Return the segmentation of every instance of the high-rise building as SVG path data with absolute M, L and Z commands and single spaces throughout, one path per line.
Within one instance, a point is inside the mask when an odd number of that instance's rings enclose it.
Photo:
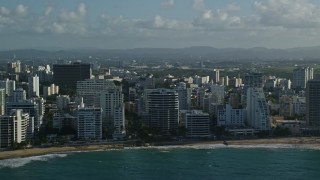
M 224 78 L 224 86 L 229 86 L 229 78 L 230 77 L 226 76 Z
M 101 108 L 81 108 L 78 110 L 77 117 L 78 117 L 77 130 L 78 138 L 81 139 L 102 139 L 102 112 Z
M 184 125 L 187 131 L 186 134 L 187 137 L 194 138 L 198 138 L 209 137 L 210 133 L 210 125 L 209 121 L 210 121 L 208 113 L 205 113 L 200 110 L 181 110 L 180 113 L 180 121 L 181 125 Z
M 218 113 L 217 120 L 218 118 L 217 125 L 220 126 L 224 126 L 239 127 L 244 126 L 244 123 L 246 119 L 247 113 L 246 109 L 235 109 L 231 106 L 227 104 L 225 107 L 226 108 L 218 109 Z
M 0 88 L 4 88 L 7 96 L 12 96 L 12 94 L 16 87 L 15 85 L 15 81 L 13 80 L 5 79 L 7 80 L 0 81 Z
M 182 82 L 180 82 L 179 85 L 178 89 L 177 89 L 179 101 L 179 110 L 188 110 L 191 106 L 191 89 L 186 87 L 186 83 Z
M 212 85 L 210 86 L 211 92 L 212 94 L 216 95 L 218 102 L 218 103 L 222 103 L 224 102 L 225 92 L 225 86 L 216 85 Z
M 122 87 L 120 86 L 113 86 L 115 87 L 110 87 L 105 90 L 102 91 L 100 95 L 100 104 L 103 112 L 102 115 L 103 122 L 103 126 L 114 130 L 112 133 L 114 138 L 123 138 L 125 135 L 125 126 L 124 105 L 124 97 L 122 93 Z
M 5 100 L 6 102 L 5 97 L 5 89 L 0 89 L 0 115 L 4 115 L 5 113 Z
M 90 79 L 92 75 L 91 65 L 89 64 L 74 63 L 72 64 L 54 64 L 53 67 L 54 79 L 54 83 L 60 87 L 62 89 L 72 88 L 76 88 L 76 85 L 77 81 L 82 81 L 86 79 Z
M 219 69 L 215 69 L 214 72 L 214 76 L 213 74 L 214 81 L 215 83 L 219 83 L 220 79 L 220 73 Z
M 245 76 L 244 83 L 246 87 L 252 87 L 263 88 L 263 84 L 262 73 L 256 73 L 252 72 L 254 73 L 247 73 Z
M 0 147 L 3 148 L 10 147 L 14 142 L 19 143 L 26 141 L 27 137 L 27 130 L 29 119 L 29 114 L 27 113 L 23 113 L 23 111 L 19 109 L 15 109 L 10 112 L 10 115 L 4 115 L 0 116 Z
M 265 98 L 265 96 L 262 88 L 254 88 L 250 87 L 247 91 L 247 119 L 246 124 L 258 130 L 270 130 L 270 121 L 269 108 Z
M 306 115 L 307 125 L 314 128 L 320 128 L 320 80 L 311 80 L 307 82 L 306 95 Z
M 39 82 L 42 83 L 52 83 L 53 81 L 53 73 L 54 72 L 50 71 L 50 66 L 48 65 L 44 66 L 39 66 L 37 71 L 35 72 L 39 77 Z
M 56 84 L 52 84 L 49 86 L 44 86 L 43 89 L 43 97 L 46 98 L 49 96 L 57 94 L 59 94 L 59 86 L 54 85 Z
M 86 106 L 91 107 L 91 106 L 96 107 L 100 107 L 100 93 L 110 87 L 114 87 L 115 85 L 113 80 L 105 79 L 87 79 L 83 81 L 77 81 L 77 86 L 76 84 L 77 90 L 77 95 L 84 98 L 83 99 L 83 100 Z
M 115 108 L 113 119 L 114 117 L 114 127 L 113 138 L 116 139 L 120 139 L 124 138 L 126 134 L 125 127 L 125 110 L 123 102 L 122 104 Z
M 35 76 L 32 76 L 28 77 L 28 81 L 29 85 L 28 87 L 29 93 L 29 97 L 39 97 L 40 93 L 39 92 L 39 78 L 36 74 Z
M 21 88 L 19 88 L 13 91 L 13 95 L 12 102 L 25 102 L 26 100 L 26 91 Z
M 13 125 L 14 117 L 10 116 L 0 116 L 0 148 L 5 148 L 10 147 L 13 141 L 12 135 L 13 133 Z
M 201 108 L 203 108 L 204 104 L 204 101 L 203 101 L 207 93 L 206 94 L 205 88 L 201 87 L 197 89 L 197 97 L 196 101 L 197 99 L 197 103 L 196 105 Z
M 7 73 L 11 74 L 15 74 L 20 73 L 21 69 L 21 65 L 20 61 L 15 61 L 17 62 L 8 62 L 7 65 Z
M 301 67 L 293 70 L 292 88 L 297 90 L 301 90 L 306 88 L 306 85 L 307 81 L 313 79 L 313 68 L 305 67 Z
M 67 107 L 70 102 L 70 97 L 67 95 L 60 95 L 56 97 L 56 101 L 57 107 L 59 110 L 63 110 L 63 109 L 67 108 Z
M 10 115 L 11 110 L 16 109 L 22 109 L 24 113 L 28 113 L 29 115 L 30 121 L 32 120 L 33 122 L 29 122 L 28 127 L 29 131 L 32 132 L 39 130 L 39 129 L 42 124 L 41 113 L 38 106 L 37 102 L 33 101 L 26 101 L 22 102 L 7 102 L 6 105 L 6 114 L 9 115 Z
M 145 92 L 145 104 L 146 111 L 149 116 L 149 117 L 146 123 L 149 127 L 156 127 L 160 129 L 161 131 L 166 133 L 169 132 L 174 131 L 177 129 L 179 117 L 179 107 L 178 94 L 175 90 L 167 89 L 147 89 Z

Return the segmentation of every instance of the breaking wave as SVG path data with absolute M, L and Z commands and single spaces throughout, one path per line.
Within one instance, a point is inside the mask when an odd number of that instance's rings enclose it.
M 3 168 L 7 167 L 8 168 L 16 168 L 21 167 L 32 162 L 33 161 L 48 161 L 55 158 L 62 158 L 67 156 L 67 154 L 49 154 L 47 155 L 36 156 L 21 158 L 16 158 L 10 159 L 0 160 L 0 169 Z

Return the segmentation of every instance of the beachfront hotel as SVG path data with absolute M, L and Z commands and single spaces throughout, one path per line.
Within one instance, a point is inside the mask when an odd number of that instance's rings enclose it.
M 103 111 L 102 113 L 103 125 L 103 126 L 108 128 L 110 129 L 114 129 L 113 133 L 112 131 L 113 138 L 118 139 L 122 139 L 125 135 L 125 125 L 124 106 L 123 99 L 124 99 L 121 86 L 115 86 L 111 87 L 110 87 L 105 90 L 102 91 L 100 95 L 100 104 Z
M 77 132 L 78 138 L 83 140 L 98 139 L 102 139 L 102 109 L 100 108 L 79 108 L 77 115 L 78 120 L 77 127 Z
M 262 88 L 257 88 L 249 87 L 247 91 L 247 119 L 246 124 L 257 130 L 262 130 L 262 131 L 266 130 L 270 130 L 270 121 L 269 108 L 265 98 L 265 96 Z
M 23 113 L 22 109 L 15 109 L 11 111 L 10 115 L 4 115 L 0 116 L 0 148 L 4 148 L 12 146 L 13 143 L 20 143 L 26 141 L 27 137 L 27 132 L 29 120 L 29 114 L 27 113 Z
M 210 128 L 209 121 L 210 121 L 208 113 L 205 113 L 201 110 L 180 110 L 180 120 L 179 125 L 181 125 L 185 127 L 187 131 L 186 132 L 186 137 L 193 138 L 200 138 L 209 137 L 210 133 Z
M 174 90 L 161 88 L 159 89 L 147 89 L 145 92 L 145 109 L 149 117 L 148 120 L 144 122 L 150 127 L 154 127 L 158 128 L 163 132 L 168 132 L 176 130 L 177 126 L 178 126 L 179 114 L 179 104 L 178 93 Z
M 319 129 L 320 127 L 320 80 L 311 80 L 307 82 L 306 95 L 306 114 L 307 126 L 312 127 L 310 128 L 315 128 Z

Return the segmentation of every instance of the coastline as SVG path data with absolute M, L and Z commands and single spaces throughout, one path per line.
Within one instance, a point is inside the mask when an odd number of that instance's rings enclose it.
M 9 151 L 0 151 L 0 160 L 6 159 L 27 157 L 51 154 L 72 152 L 83 151 L 83 152 L 105 150 L 118 149 L 122 149 L 126 147 L 145 147 L 143 146 L 134 146 L 131 144 L 126 144 L 122 143 L 117 144 L 113 144 L 92 145 L 70 146 L 57 147 L 37 148 L 39 147 L 28 149 Z M 286 145 L 297 145 L 305 147 L 311 147 L 309 146 L 315 147 L 320 149 L 320 137 L 288 137 L 284 138 L 257 139 L 230 140 L 227 140 L 228 145 L 237 145 L 244 146 L 248 145 L 252 146 L 259 145 L 277 145 L 281 144 Z M 147 147 L 168 146 L 195 146 L 202 145 L 200 146 L 218 145 L 222 145 L 224 141 L 175 141 L 173 142 L 150 143 L 152 145 Z

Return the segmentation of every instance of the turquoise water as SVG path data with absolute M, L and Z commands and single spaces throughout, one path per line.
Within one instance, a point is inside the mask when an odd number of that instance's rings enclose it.
M 320 179 L 320 150 L 292 147 L 269 147 L 249 148 L 244 146 L 242 147 L 218 147 L 176 148 L 138 149 L 113 150 L 109 151 L 59 154 L 4 160 L 0 161 L 0 180 L 14 179 L 17 180 L 21 179 L 26 180 L 33 179 L 93 179 L 120 179 L 141 180 L 139 179 L 166 180 L 221 179 Z

